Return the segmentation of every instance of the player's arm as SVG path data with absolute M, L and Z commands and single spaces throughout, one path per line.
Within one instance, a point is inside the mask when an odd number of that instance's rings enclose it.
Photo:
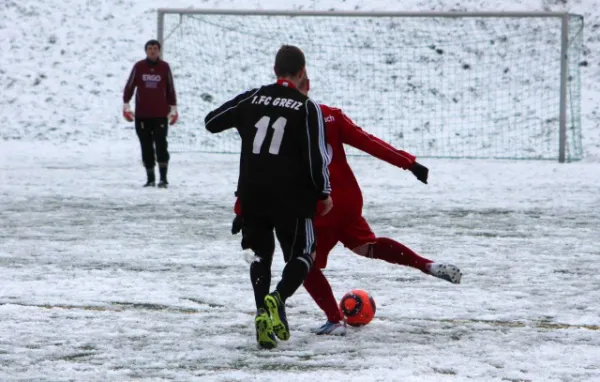
M 134 114 L 129 104 L 130 101 L 133 96 L 136 86 L 137 62 L 133 67 L 124 88 L 123 95 L 123 116 L 127 121 L 131 122 L 134 118 Z
M 131 71 L 123 91 L 123 103 L 129 103 L 131 99 L 133 96 L 136 86 L 137 62 L 133 67 Z
M 357 125 L 340 110 L 335 117 L 341 127 L 341 135 L 343 143 L 348 144 L 377 158 L 385 161 L 393 165 L 407 170 L 415 161 L 416 157 L 413 155 L 401 150 L 398 150 L 388 143 L 365 131 Z
M 208 113 L 205 118 L 205 126 L 208 131 L 212 133 L 218 133 L 237 126 L 238 118 L 239 106 L 250 99 L 257 93 L 259 89 L 254 89 L 239 95 L 223 104 L 218 108 Z
M 171 125 L 177 122 L 178 118 L 177 101 L 175 87 L 172 72 L 168 63 L 164 62 L 166 66 L 167 77 L 166 84 L 166 92 L 167 102 L 170 108 L 169 115 L 168 114 L 169 124 Z
M 172 106 L 176 106 L 177 104 L 176 92 L 172 72 L 169 65 L 165 62 L 167 75 L 166 87 L 167 93 L 166 91 L 167 100 L 168 104 Z
M 305 157 L 310 168 L 310 173 L 313 184 L 319 196 L 319 199 L 324 200 L 328 198 L 331 191 L 331 186 L 330 186 L 328 165 L 330 161 L 326 145 L 326 135 L 325 124 L 320 107 L 311 99 L 307 99 L 305 104 L 306 110 L 306 127 L 307 141 L 305 146 Z
M 417 162 L 415 156 L 405 151 L 397 149 L 391 145 L 375 136 L 366 132 L 355 123 L 340 110 L 336 119 L 341 124 L 341 135 L 343 143 L 348 144 L 377 158 L 385 161 L 393 165 L 412 172 L 422 183 L 427 183 L 428 173 L 428 169 Z

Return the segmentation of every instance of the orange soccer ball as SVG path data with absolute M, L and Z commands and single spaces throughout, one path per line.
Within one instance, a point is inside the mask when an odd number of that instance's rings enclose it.
M 340 308 L 346 318 L 347 324 L 354 326 L 363 326 L 369 323 L 373 318 L 376 311 L 376 307 L 375 302 L 371 296 L 364 290 L 355 289 L 345 294 L 340 302 Z

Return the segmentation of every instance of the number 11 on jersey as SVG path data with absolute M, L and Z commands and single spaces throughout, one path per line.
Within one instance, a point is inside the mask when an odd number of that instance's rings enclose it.
M 282 141 L 287 120 L 286 118 L 279 116 L 271 126 L 274 130 L 269 149 L 270 154 L 278 155 Z M 267 134 L 270 123 L 270 117 L 264 115 L 255 125 L 257 131 L 253 143 L 253 154 L 260 154 L 261 149 Z

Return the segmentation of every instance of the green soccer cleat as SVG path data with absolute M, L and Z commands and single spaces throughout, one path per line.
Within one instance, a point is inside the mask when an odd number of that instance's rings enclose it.
M 290 337 L 290 333 L 285 310 L 285 305 L 281 299 L 278 291 L 272 293 L 267 295 L 264 300 L 266 306 L 270 314 L 273 325 L 273 330 L 275 334 L 279 339 L 283 341 L 287 341 Z
M 256 334 L 257 342 L 260 348 L 267 349 L 271 349 L 277 347 L 277 341 L 276 341 L 271 320 L 268 314 L 264 309 L 260 309 L 257 314 L 255 320 Z

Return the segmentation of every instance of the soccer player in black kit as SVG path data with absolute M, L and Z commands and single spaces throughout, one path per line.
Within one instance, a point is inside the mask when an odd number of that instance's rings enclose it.
M 289 339 L 290 333 L 285 311 L 285 302 L 301 286 L 313 263 L 315 247 L 313 220 L 318 208 L 320 214 L 326 214 L 333 205 L 330 195 L 328 164 L 329 160 L 326 145 L 325 123 L 319 106 L 296 88 L 306 76 L 305 59 L 303 52 L 297 47 L 283 45 L 276 54 L 274 69 L 278 82 L 244 92 L 208 114 L 205 119 L 206 130 L 216 133 L 235 127 L 241 138 L 240 170 L 237 193 L 241 206 L 241 218 L 243 222 L 243 248 L 253 250 L 255 258 L 250 267 L 250 275 L 254 291 L 257 313 L 255 320 L 257 342 L 261 348 L 272 348 L 277 346 L 276 337 L 284 341 Z M 269 294 L 271 278 L 271 267 L 275 246 L 274 231 L 281 246 L 286 264 L 280 281 L 273 292 Z

